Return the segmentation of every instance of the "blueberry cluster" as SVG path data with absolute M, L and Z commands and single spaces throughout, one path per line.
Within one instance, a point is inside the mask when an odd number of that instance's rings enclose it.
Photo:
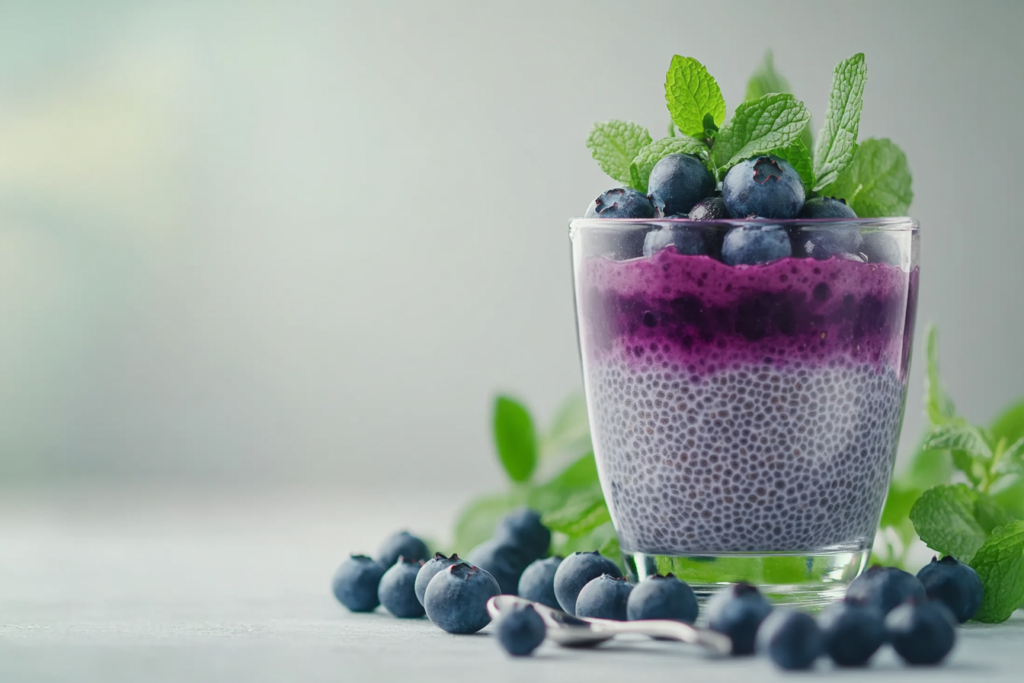
M 856 219 L 857 215 L 844 199 L 820 196 L 807 199 L 800 176 L 787 161 L 770 154 L 753 158 L 733 166 L 726 175 L 719 192 L 712 175 L 696 155 L 670 154 L 658 161 L 651 170 L 647 196 L 634 189 L 616 188 L 603 193 L 590 204 L 585 215 L 589 218 L 618 218 L 639 219 L 670 218 L 704 222 L 725 219 Z M 647 233 L 642 244 L 642 254 L 648 257 L 671 246 L 680 254 L 713 256 L 730 265 L 751 265 L 767 263 L 790 256 L 823 260 L 833 257 L 869 262 L 899 263 L 899 250 L 892 238 L 880 233 L 862 234 L 855 225 L 830 224 L 818 230 L 789 230 L 781 226 L 759 222 L 732 228 L 721 240 L 718 232 L 701 225 L 675 225 Z M 640 256 L 639 251 L 620 246 L 611 253 L 618 259 Z

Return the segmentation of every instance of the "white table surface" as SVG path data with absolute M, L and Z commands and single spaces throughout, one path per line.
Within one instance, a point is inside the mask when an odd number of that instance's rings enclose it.
M 0 491 L 0 683 L 59 681 L 118 683 L 122 681 L 410 681 L 425 682 L 458 680 L 547 682 L 656 680 L 727 681 L 775 680 L 784 677 L 762 658 L 711 661 L 681 645 L 639 639 L 610 644 L 593 651 L 568 651 L 545 643 L 532 658 L 513 660 L 503 654 L 487 629 L 477 636 L 450 636 L 423 620 L 396 620 L 382 612 L 353 616 L 340 607 L 329 593 L 329 576 L 350 550 L 373 550 L 380 536 L 404 526 L 443 537 L 458 504 L 439 502 L 436 496 L 355 494 L 321 487 L 237 488 L 152 487 L 129 484 Z M 799 680 L 937 681 L 1024 680 L 1024 615 L 1020 612 L 1002 626 L 967 625 L 949 662 L 938 668 L 906 668 L 887 650 L 877 655 L 870 672 L 837 670 L 824 662 Z

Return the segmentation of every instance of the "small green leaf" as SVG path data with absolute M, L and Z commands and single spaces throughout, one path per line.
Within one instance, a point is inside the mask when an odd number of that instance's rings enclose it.
M 773 53 L 769 49 L 760 64 L 748 80 L 746 92 L 745 101 L 751 101 L 756 100 L 765 95 L 775 93 L 790 93 L 791 89 L 787 79 L 775 70 L 774 66 Z
M 926 411 L 930 422 L 934 425 L 941 425 L 954 419 L 956 415 L 954 404 L 946 392 L 942 384 L 940 374 L 938 342 L 938 329 L 933 325 L 929 325 L 926 332 L 926 374 L 925 381 Z
M 980 527 L 984 530 L 986 534 L 990 534 L 994 529 L 1004 526 L 1014 521 L 1014 517 L 1010 513 L 1003 509 L 997 500 L 993 497 L 985 493 L 977 492 L 974 508 L 974 515 Z
M 455 538 L 452 551 L 464 554 L 484 541 L 491 538 L 499 522 L 504 516 L 524 503 L 522 494 L 515 492 L 511 493 L 487 496 L 476 499 L 469 503 L 458 516 L 455 525 Z
M 863 53 L 858 54 L 839 63 L 834 70 L 830 96 L 824 124 L 820 132 L 814 155 L 814 168 L 817 179 L 814 189 L 819 190 L 836 181 L 840 175 L 852 162 L 857 141 L 867 70 Z
M 715 124 L 713 115 L 709 113 L 704 115 L 703 124 L 704 129 L 703 134 L 703 138 L 714 138 L 720 128 Z
M 787 148 L 800 138 L 801 131 L 810 119 L 810 114 L 804 104 L 788 94 L 768 94 L 752 102 L 746 102 L 738 106 L 730 122 L 720 128 L 713 151 L 716 163 L 724 172 L 729 167 L 746 159 L 775 150 Z
M 993 494 L 993 497 L 1004 511 L 1016 519 L 1024 519 L 1024 477 L 1018 479 L 1005 488 Z
M 667 127 L 667 137 L 676 137 L 676 128 L 674 122 L 670 120 Z
M 530 492 L 528 502 L 530 508 L 543 513 L 558 511 L 565 506 L 570 499 L 582 494 L 593 492 L 600 496 L 600 484 L 595 460 L 592 453 L 588 453 L 567 467 L 554 478 Z
M 535 468 L 537 460 L 537 443 L 531 416 L 522 404 L 507 396 L 498 396 L 494 403 L 493 425 L 495 444 L 500 459 L 509 477 L 516 482 L 524 482 L 529 480 Z
M 913 199 L 912 180 L 906 157 L 899 147 L 887 139 L 867 139 L 857 146 L 852 162 L 834 182 L 821 189 L 821 194 L 845 199 L 859 217 L 881 217 L 905 215 Z M 819 177 L 816 184 L 820 186 L 823 179 Z
M 692 58 L 675 55 L 672 59 L 666 78 L 665 86 L 666 100 L 669 112 L 675 124 L 683 135 L 696 136 L 702 135 L 705 129 L 704 123 L 705 115 L 710 114 L 715 124 L 719 126 L 725 121 L 726 106 L 718 84 L 701 63 Z
M 975 493 L 963 484 L 934 487 L 924 492 L 914 504 L 909 515 L 917 533 L 928 547 L 943 554 L 949 554 L 967 563 L 985 542 L 986 533 L 974 517 Z
M 989 431 L 996 442 L 1005 438 L 1008 443 L 1012 443 L 1024 437 L 1024 400 L 1005 410 L 993 423 Z
M 652 138 L 645 128 L 637 124 L 619 120 L 611 120 L 606 122 L 596 123 L 588 136 L 586 144 L 604 172 L 616 180 L 627 185 L 631 185 L 630 164 L 642 148 L 651 143 Z
M 988 459 L 992 458 L 992 451 L 984 435 L 979 428 L 961 419 L 958 419 L 935 427 L 927 433 L 923 447 L 930 450 L 947 449 L 953 451 L 963 451 L 973 457 Z
M 909 467 L 899 479 L 904 486 L 924 490 L 937 485 L 948 483 L 952 474 L 953 467 L 948 450 L 927 450 L 919 447 L 912 459 Z
M 610 516 L 603 497 L 598 490 L 597 496 L 585 494 L 572 498 L 559 510 L 543 515 L 543 524 L 552 530 L 560 532 L 570 536 L 579 536 L 589 532 L 601 525 L 610 521 Z
M 1000 623 L 1007 620 L 1014 611 L 1024 605 L 1024 521 L 1018 521 L 994 530 L 991 536 L 977 552 L 970 564 L 977 572 L 983 583 L 983 598 L 981 606 L 974 616 L 975 620 L 987 623 Z
M 648 182 L 651 171 L 658 161 L 671 154 L 699 154 L 708 150 L 702 141 L 688 136 L 682 135 L 678 137 L 663 138 L 648 145 L 639 151 L 633 162 L 631 169 L 632 177 L 631 185 L 640 192 L 646 193 L 648 189 Z
M 805 190 L 809 191 L 814 183 L 814 175 L 810 152 L 799 137 L 788 148 L 772 151 L 771 153 L 789 162 L 800 177 Z

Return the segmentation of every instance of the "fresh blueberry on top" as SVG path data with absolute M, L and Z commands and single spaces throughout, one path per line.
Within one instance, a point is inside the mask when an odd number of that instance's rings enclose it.
M 556 571 L 554 579 L 554 588 L 556 597 L 561 609 L 571 615 L 576 615 L 576 604 L 578 596 L 586 584 L 603 574 L 608 574 L 617 578 L 623 576 L 617 564 L 597 551 L 591 552 L 576 552 L 562 561 Z
M 338 601 L 352 612 L 371 612 L 379 605 L 378 592 L 378 586 L 386 570 L 367 555 L 353 555 L 339 566 L 332 579 L 332 590 Z
M 726 219 L 731 218 L 723 200 L 721 196 L 713 196 L 702 200 L 695 205 L 689 212 L 688 217 L 692 220 L 705 221 Z
M 561 557 L 556 556 L 547 558 L 535 560 L 524 570 L 518 585 L 518 592 L 519 596 L 528 600 L 540 603 L 554 609 L 562 609 L 556 598 L 554 588 L 554 577 L 557 570 L 562 561 Z
M 381 604 L 394 616 L 401 618 L 415 618 L 423 616 L 424 612 L 423 606 L 416 596 L 415 585 L 418 573 L 424 564 L 422 560 L 410 560 L 400 557 L 398 561 L 384 573 L 379 585 L 378 596 Z
M 694 592 L 688 584 L 670 573 L 664 576 L 660 575 L 650 576 L 637 585 L 630 594 L 627 605 L 627 616 L 630 621 L 648 619 L 663 619 L 694 623 L 698 615 L 698 603 Z
M 652 169 L 649 177 L 648 190 L 655 209 L 663 216 L 688 213 L 701 199 L 711 194 L 715 190 L 716 182 L 710 172 L 697 157 L 686 154 L 669 154 L 657 162 Z
M 755 638 L 758 628 L 772 610 L 772 606 L 756 587 L 744 582 L 740 582 L 719 591 L 708 601 L 707 608 L 708 626 L 713 630 L 728 636 L 732 641 L 732 655 L 745 655 L 754 653 Z
M 522 607 L 517 607 L 501 617 L 496 626 L 497 637 L 501 645 L 511 656 L 525 656 L 531 654 L 543 641 L 546 635 L 546 626 L 543 620 L 532 605 L 527 605 Z
M 491 539 L 472 549 L 466 559 L 472 564 L 485 570 L 497 581 L 503 594 L 516 595 L 519 581 L 524 569 L 529 563 L 527 558 L 518 547 L 511 545 L 504 545 L 496 539 Z
M 917 575 L 930 599 L 943 601 L 960 623 L 968 621 L 976 612 L 981 604 L 983 596 L 983 585 L 975 569 L 948 555 L 939 560 L 934 557 L 930 563 L 921 569 Z
M 455 634 L 465 634 L 474 633 L 485 627 L 491 621 L 487 609 L 487 603 L 490 598 L 500 594 L 500 589 L 496 581 L 485 570 L 462 563 L 451 566 L 437 573 L 428 585 L 424 600 L 424 605 L 427 617 L 436 625 L 444 631 Z
M 847 204 L 845 199 L 839 199 L 832 197 L 816 197 L 806 201 L 798 214 L 798 218 L 813 219 L 832 219 L 857 218 L 856 213 Z
M 878 609 L 847 599 L 832 604 L 823 611 L 819 619 L 819 623 L 824 635 L 826 651 L 837 665 L 843 667 L 855 667 L 864 666 L 886 639 L 886 631 L 882 614 Z
M 541 523 L 541 515 L 537 512 L 524 507 L 514 511 L 502 519 L 497 528 L 494 538 L 499 544 L 518 547 L 529 563 L 547 555 L 551 541 L 551 531 Z
M 751 265 L 768 263 L 792 255 L 792 248 L 788 232 L 779 225 L 744 225 L 733 228 L 726 234 L 722 247 L 722 261 L 729 265 Z
M 898 245 L 892 237 L 882 232 L 871 232 L 864 236 L 860 246 L 860 250 L 870 263 L 884 263 L 898 267 L 901 263 L 901 253 Z
M 576 616 L 623 621 L 627 621 L 627 604 L 633 586 L 625 578 L 604 574 L 587 583 L 580 592 L 576 602 Z
M 925 599 L 925 589 L 917 577 L 897 568 L 874 565 L 848 585 L 846 597 L 877 609 L 886 614 L 903 602 L 911 598 L 921 600 Z
M 677 225 L 667 225 L 659 229 L 648 232 L 645 238 L 643 248 L 643 255 L 648 258 L 670 246 L 674 247 L 676 253 L 686 255 L 708 255 L 708 248 L 703 230 L 695 226 L 681 224 Z
M 800 177 L 788 162 L 773 155 L 766 155 L 742 162 L 730 169 L 723 183 L 723 198 L 728 212 L 735 217 L 747 217 L 754 216 L 773 219 L 788 219 L 796 217 L 804 203 L 805 193 Z
M 809 669 L 824 650 L 824 638 L 820 628 L 814 618 L 807 614 L 786 609 L 777 609 L 767 616 L 757 632 L 757 648 L 766 653 L 779 668 L 786 670 L 800 670 Z
M 655 209 L 648 197 L 633 189 L 623 188 L 614 188 L 603 193 L 592 202 L 585 213 L 585 218 L 629 218 L 638 219 L 653 218 L 655 214 Z
M 885 618 L 885 624 L 888 634 L 888 639 L 899 656 L 911 665 L 932 665 L 941 662 L 952 649 L 956 639 L 956 619 L 942 601 L 911 599 L 892 610 Z
M 410 560 L 426 560 L 429 554 L 426 544 L 420 539 L 412 535 L 407 531 L 400 531 L 390 536 L 384 540 L 378 550 L 377 562 L 386 569 L 395 564 L 400 556 Z
M 437 573 L 446 568 L 453 565 L 464 561 L 459 558 L 457 554 L 446 557 L 440 553 L 436 553 L 435 556 L 425 563 L 420 569 L 416 577 L 415 584 L 415 594 L 418 601 L 423 604 L 426 589 L 430 581 Z
M 791 239 L 793 246 L 793 255 L 803 258 L 808 257 L 818 260 L 825 260 L 834 256 L 843 257 L 850 255 L 856 255 L 862 242 L 862 237 L 859 229 L 855 226 L 847 225 L 808 226 L 794 228 Z M 854 259 L 860 261 L 860 256 Z

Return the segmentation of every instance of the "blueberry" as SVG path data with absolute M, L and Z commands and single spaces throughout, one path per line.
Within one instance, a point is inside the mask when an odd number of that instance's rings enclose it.
M 551 541 L 551 531 L 541 523 L 541 516 L 538 512 L 525 508 L 521 508 L 506 516 L 499 524 L 494 537 L 499 544 L 518 547 L 528 562 L 547 556 Z
M 901 263 L 901 253 L 898 245 L 892 237 L 882 232 L 872 232 L 864 236 L 860 246 L 860 250 L 870 263 L 884 263 L 898 267 Z
M 754 216 L 773 219 L 788 219 L 796 217 L 804 203 L 805 193 L 800 177 L 789 163 L 773 155 L 767 155 L 741 162 L 729 170 L 723 182 L 723 198 L 728 212 L 735 217 L 747 217 Z
M 793 255 L 788 233 L 779 225 L 745 225 L 733 228 L 726 234 L 722 247 L 722 260 L 729 265 L 750 265 L 767 263 Z
M 526 567 L 520 579 L 518 586 L 518 593 L 520 597 L 545 605 L 554 609 L 561 609 L 556 597 L 554 589 L 554 577 L 558 567 L 562 561 L 561 557 L 557 556 L 536 560 Z
M 745 655 L 754 653 L 755 638 L 759 626 L 772 610 L 772 606 L 755 587 L 743 581 L 718 592 L 708 601 L 707 608 L 708 626 L 713 630 L 729 636 L 732 641 L 732 655 Z
M 657 162 L 652 169 L 649 177 L 648 188 L 652 203 L 661 215 L 686 214 L 703 198 L 711 194 L 715 189 L 716 183 L 714 178 L 705 166 L 697 157 L 686 154 L 669 154 Z
M 808 219 L 828 219 L 857 218 L 856 214 L 851 207 L 848 206 L 845 199 L 839 199 L 832 197 L 816 197 L 806 201 L 799 213 L 798 217 Z
M 546 627 L 544 621 L 531 604 L 514 609 L 510 612 L 502 616 L 496 627 L 497 637 L 501 645 L 511 656 L 523 656 L 531 654 L 543 641 L 546 635 Z
M 580 592 L 576 602 L 576 616 L 623 621 L 627 621 L 627 604 L 632 588 L 631 584 L 624 578 L 604 574 L 587 583 Z
M 424 608 L 416 596 L 415 585 L 418 573 L 424 564 L 422 560 L 410 560 L 400 557 L 398 561 L 383 574 L 378 589 L 378 597 L 380 602 L 393 616 L 401 618 L 416 618 L 424 615 Z
M 885 567 L 874 565 L 849 585 L 846 592 L 846 598 L 860 601 L 887 614 L 903 601 L 913 598 L 925 599 L 925 588 L 914 575 L 894 567 Z
M 689 585 L 670 573 L 664 576 L 654 575 L 649 577 L 636 586 L 630 595 L 627 607 L 627 616 L 630 621 L 646 619 L 663 619 L 694 623 L 697 617 L 699 609 L 695 594 Z
M 468 634 L 477 632 L 486 626 L 491 620 L 486 607 L 489 599 L 501 593 L 498 584 L 491 575 L 484 570 L 464 563 L 458 563 L 438 572 L 428 585 L 424 600 L 426 615 L 433 623 L 446 632 L 457 634 Z
M 607 191 L 595 199 L 588 208 L 585 214 L 585 218 L 653 218 L 655 214 L 655 209 L 648 197 L 633 189 L 616 188 Z
M 502 544 L 496 538 L 483 543 L 471 550 L 466 558 L 470 563 L 485 570 L 497 581 L 503 594 L 516 595 L 519 581 L 522 574 L 529 561 L 519 548 L 515 546 Z
M 795 228 L 792 237 L 793 251 L 794 255 L 802 258 L 809 257 L 819 260 L 825 260 L 834 256 L 844 257 L 857 254 L 863 239 L 859 229 L 855 226 L 846 224 L 830 226 Z M 857 256 L 855 260 L 862 260 Z
M 425 593 L 430 580 L 440 571 L 450 566 L 464 561 L 459 558 L 457 554 L 446 557 L 440 553 L 436 553 L 434 557 L 425 563 L 420 569 L 417 575 L 415 583 L 415 594 L 418 601 L 423 604 Z
M 556 571 L 554 579 L 554 589 L 557 600 L 562 610 L 572 615 L 576 615 L 576 602 L 581 591 L 587 583 L 603 574 L 608 574 L 614 577 L 621 577 L 622 573 L 617 565 L 611 560 L 603 556 L 597 551 L 591 552 L 576 552 L 563 560 Z
M 886 639 L 886 631 L 882 613 L 877 609 L 852 600 L 845 600 L 834 603 L 824 610 L 819 619 L 819 624 L 824 634 L 826 651 L 837 665 L 843 667 L 855 667 L 864 666 Z
M 821 630 L 814 618 L 807 614 L 786 609 L 775 610 L 766 617 L 757 634 L 758 649 L 766 653 L 779 668 L 787 670 L 800 670 L 809 669 L 824 650 L 824 638 Z
M 960 624 L 968 621 L 981 605 L 983 594 L 983 585 L 975 569 L 948 555 L 939 560 L 933 557 L 932 561 L 918 572 L 917 577 L 924 587 L 928 598 L 941 601 L 947 606 Z
M 702 221 L 728 219 L 730 215 L 726 207 L 723 199 L 719 196 L 713 196 L 702 200 L 695 205 L 689 212 L 688 217 L 692 220 Z
M 907 663 L 915 665 L 926 665 L 937 664 L 951 651 L 956 639 L 956 618 L 942 602 L 937 600 L 925 601 L 912 599 L 898 606 L 887 615 L 885 622 L 889 640 L 896 651 Z
M 412 535 L 407 531 L 400 531 L 390 536 L 384 540 L 378 550 L 377 562 L 386 569 L 395 564 L 400 556 L 410 560 L 427 560 L 429 553 L 426 544 L 420 539 Z
M 378 586 L 386 570 L 368 556 L 354 554 L 339 566 L 332 579 L 332 589 L 335 596 L 346 608 L 353 612 L 371 612 L 379 605 L 378 592 Z
M 694 226 L 680 225 L 670 225 L 647 233 L 643 246 L 643 256 L 649 257 L 672 245 L 677 253 L 687 255 L 708 255 L 708 248 L 703 231 Z

